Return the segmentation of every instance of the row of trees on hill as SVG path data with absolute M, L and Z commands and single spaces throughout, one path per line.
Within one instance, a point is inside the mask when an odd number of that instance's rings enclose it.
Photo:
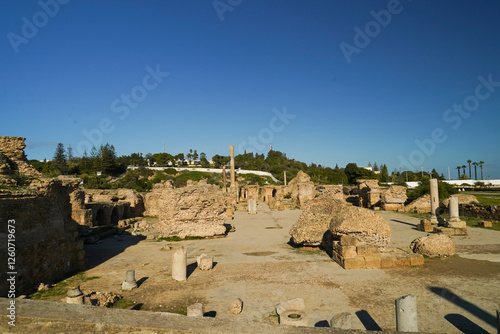
M 136 153 L 117 157 L 115 147 L 109 144 L 102 145 L 98 148 L 93 147 L 89 155 L 86 151 L 82 157 L 74 157 L 70 145 L 67 149 L 60 142 L 57 147 L 52 161 L 41 162 L 34 160 L 30 161 L 36 169 L 48 176 L 55 176 L 61 174 L 67 174 L 83 176 L 88 175 L 96 176 L 96 172 L 101 172 L 105 176 L 118 176 L 126 172 L 128 166 L 144 166 L 153 165 L 161 167 L 182 166 L 187 156 L 188 161 L 199 160 L 202 167 L 211 167 L 220 168 L 228 165 L 230 160 L 229 156 L 217 155 L 212 156 L 213 165 L 209 163 L 205 153 L 198 154 L 196 150 L 189 150 L 186 156 L 182 153 L 174 155 L 167 153 L 144 154 Z M 270 150 L 267 155 L 254 153 L 246 153 L 235 156 L 235 168 L 270 172 L 280 181 L 284 182 L 284 172 L 288 173 L 286 179 L 291 180 L 301 170 L 308 174 L 313 182 L 320 184 L 348 184 L 355 185 L 357 179 L 378 179 L 381 183 L 388 182 L 404 183 L 410 181 L 421 181 L 424 177 L 444 179 L 444 175 L 439 175 L 434 169 L 430 174 L 422 171 L 400 171 L 394 170 L 390 175 L 386 164 L 368 164 L 374 171 L 361 167 L 354 163 L 350 163 L 342 168 L 337 165 L 333 168 L 312 163 L 308 165 L 303 162 L 288 158 L 284 152 Z

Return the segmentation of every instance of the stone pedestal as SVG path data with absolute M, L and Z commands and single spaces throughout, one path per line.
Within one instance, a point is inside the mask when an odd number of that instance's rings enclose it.
M 439 215 L 439 199 L 438 184 L 438 180 L 436 179 L 430 179 L 430 193 L 431 207 L 431 211 L 430 222 L 434 225 L 438 225 L 440 216 Z
M 417 306 L 417 301 L 416 296 L 410 294 L 395 300 L 396 316 L 396 330 L 403 332 L 418 332 Z
M 70 286 L 67 292 L 66 303 L 73 304 L 84 304 L 84 296 L 79 286 Z
M 197 258 L 197 265 L 200 270 L 211 270 L 213 267 L 213 258 L 203 253 L 199 256 Z
M 135 277 L 135 270 L 128 270 L 126 274 L 126 279 L 122 284 L 122 290 L 127 290 L 129 291 L 134 289 L 137 288 L 137 283 Z
M 308 326 L 308 319 L 307 315 L 304 311 L 298 310 L 288 310 L 280 314 L 279 319 L 280 324 L 290 326 L 302 326 L 304 327 Z
M 248 199 L 248 212 L 251 214 L 255 214 L 257 213 L 256 200 L 254 199 Z
M 330 326 L 331 328 L 342 329 L 350 330 L 352 327 L 351 314 L 348 312 L 344 312 L 346 313 L 341 313 L 334 316 L 330 321 Z
M 179 248 L 173 253 L 172 258 L 172 278 L 178 281 L 186 281 L 187 277 L 187 254 L 186 249 L 182 246 Z
M 187 316 L 192 317 L 203 317 L 204 314 L 203 309 L 203 305 L 200 303 L 196 303 L 187 307 Z

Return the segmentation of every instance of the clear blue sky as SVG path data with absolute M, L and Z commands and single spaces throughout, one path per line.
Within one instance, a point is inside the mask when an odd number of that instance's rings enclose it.
M 500 3 L 496 1 L 420 1 L 234 0 L 207 1 L 189 0 L 112 1 L 42 0 L 37 1 L 3 1 L 0 5 L 0 97 L 2 111 L 0 135 L 25 136 L 29 145 L 26 151 L 30 159 L 52 158 L 57 142 L 71 145 L 78 153 L 90 144 L 85 132 L 98 144 L 109 142 L 115 146 L 118 154 L 162 152 L 164 141 L 168 153 L 185 153 L 191 148 L 208 155 L 229 154 L 228 145 L 235 145 L 237 154 L 244 150 L 267 154 L 270 145 L 297 160 L 329 166 L 344 166 L 351 161 L 364 166 L 369 162 L 386 163 L 389 168 L 436 169 L 447 177 L 450 165 L 452 178 L 457 176 L 456 166 L 465 164 L 468 159 L 485 162 L 485 177 L 500 178 Z M 453 107 L 466 104 L 460 110 Z

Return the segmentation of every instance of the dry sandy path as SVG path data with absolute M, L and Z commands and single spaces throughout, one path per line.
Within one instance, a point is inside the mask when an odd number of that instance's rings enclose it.
M 110 238 L 100 244 L 87 246 L 90 268 L 86 275 L 101 277 L 82 284 L 82 288 L 116 292 L 137 303 L 144 309 L 162 311 L 177 310 L 195 302 L 202 302 L 207 313 L 222 318 L 240 317 L 257 321 L 277 322 L 277 318 L 270 315 L 278 302 L 298 297 L 304 298 L 310 326 L 324 326 L 336 313 L 349 312 L 353 314 L 353 327 L 360 329 L 395 329 L 394 299 L 410 293 L 418 297 L 419 326 L 422 331 L 448 333 L 495 331 L 495 311 L 500 305 L 500 262 L 500 232 L 470 228 L 468 237 L 454 237 L 460 255 L 442 259 L 426 259 L 424 268 L 344 270 L 324 253 L 308 253 L 295 250 L 288 244 L 290 227 L 299 217 L 301 210 L 270 211 L 264 203 L 259 203 L 257 215 L 250 215 L 245 212 L 236 212 L 232 224 L 237 229 L 224 238 L 175 242 L 167 243 L 173 247 L 186 246 L 188 254 L 188 264 L 194 264 L 198 255 L 205 253 L 214 257 L 217 264 L 212 271 L 200 271 L 191 265 L 187 282 L 177 282 L 171 279 L 171 251 L 159 250 L 168 242 L 155 242 L 130 236 L 121 241 Z M 417 219 L 399 213 L 381 212 L 393 229 L 391 247 L 407 248 L 412 240 L 426 234 L 416 230 Z M 142 279 L 141 287 L 130 292 L 121 292 L 120 287 L 127 269 L 135 269 L 137 279 Z M 244 300 L 244 310 L 239 316 L 229 313 L 229 306 L 235 297 Z

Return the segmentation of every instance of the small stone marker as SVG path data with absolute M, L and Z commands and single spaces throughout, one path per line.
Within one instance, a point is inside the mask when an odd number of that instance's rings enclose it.
M 243 302 L 240 298 L 236 298 L 232 303 L 230 307 L 230 312 L 233 314 L 240 314 L 242 311 L 243 306 Z
M 251 214 L 255 214 L 257 213 L 256 200 L 254 199 L 248 199 L 248 212 Z
M 178 281 L 186 281 L 187 277 L 187 252 L 183 245 L 180 248 L 176 249 L 174 253 L 172 255 L 172 278 Z
M 79 285 L 75 285 L 77 286 L 71 286 L 69 287 L 67 292 L 66 303 L 71 304 L 84 304 L 84 296 L 81 290 Z
M 213 258 L 203 253 L 199 256 L 197 258 L 197 264 L 199 269 L 202 270 L 211 270 L 213 267 Z
M 190 317 L 203 317 L 204 312 L 203 311 L 203 304 L 201 303 L 196 303 L 187 307 L 187 316 Z
M 478 221 L 478 226 L 483 227 L 492 227 L 492 222 L 490 221 L 480 221 L 479 223 Z
M 410 294 L 397 299 L 396 299 L 395 303 L 396 313 L 396 330 L 404 332 L 418 332 L 417 306 L 417 301 L 416 296 Z
M 352 328 L 352 317 L 350 313 L 349 312 L 346 312 L 335 315 L 330 321 L 330 327 L 340 329 L 344 329 L 348 330 Z
M 288 310 L 304 311 L 305 309 L 305 304 L 303 299 L 301 298 L 296 298 L 291 300 L 280 302 L 280 303 L 276 305 L 276 307 L 275 311 L 277 315 L 282 315 L 280 314 Z
M 137 283 L 135 277 L 135 270 L 128 270 L 126 274 L 126 279 L 122 284 L 122 290 L 126 290 L 129 291 L 135 289 L 133 288 L 137 288 Z

